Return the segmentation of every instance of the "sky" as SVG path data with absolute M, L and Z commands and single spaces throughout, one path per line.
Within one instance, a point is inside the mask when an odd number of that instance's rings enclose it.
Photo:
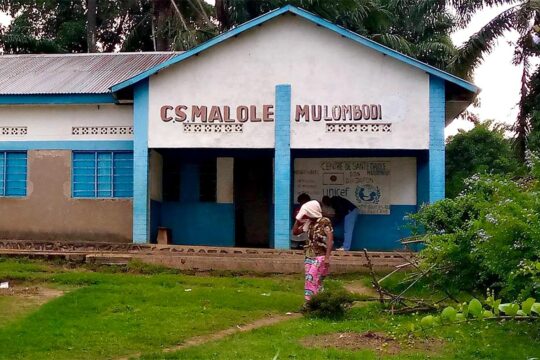
M 513 47 L 511 43 L 517 39 L 517 33 L 507 32 L 504 37 L 498 40 L 493 52 L 485 57 L 483 62 L 476 70 L 474 76 L 474 83 L 482 89 L 480 96 L 480 106 L 469 109 L 479 115 L 481 120 L 492 119 L 498 122 L 513 123 L 518 112 L 517 105 L 519 98 L 520 81 L 522 68 L 512 65 Z M 468 37 L 476 32 L 492 18 L 509 7 L 509 5 L 483 9 L 474 16 L 468 27 L 454 33 L 451 37 L 457 45 L 462 44 Z M 447 136 L 454 134 L 460 129 L 470 129 L 472 124 L 463 120 L 455 120 L 445 131 Z M 0 23 L 5 24 L 9 22 L 9 18 L 6 14 L 0 13 Z M 210 4 L 215 1 L 207 0 Z
M 492 119 L 498 122 L 512 124 L 517 116 L 520 87 L 520 81 L 522 73 L 522 67 L 514 66 L 512 62 L 514 47 L 510 44 L 518 39 L 517 32 L 507 32 L 504 37 L 499 39 L 493 51 L 485 57 L 483 63 L 475 70 L 473 82 L 482 89 L 479 96 L 480 106 L 475 108 L 470 106 L 469 110 L 479 115 L 481 120 Z M 452 37 L 455 44 L 460 45 L 498 14 L 510 7 L 507 5 L 490 8 L 486 8 L 474 15 L 468 27 L 454 33 Z M 458 129 L 472 129 L 472 124 L 463 120 L 455 120 L 445 131 L 447 136 L 456 133 Z

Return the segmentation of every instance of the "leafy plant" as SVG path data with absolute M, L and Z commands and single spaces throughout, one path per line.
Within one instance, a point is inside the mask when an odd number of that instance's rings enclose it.
M 452 198 L 458 195 L 465 187 L 465 180 L 475 174 L 514 174 L 521 171 L 519 164 L 511 146 L 511 140 L 505 138 L 505 133 L 508 129 L 503 125 L 489 120 L 481 123 L 475 124 L 475 127 L 469 131 L 460 130 L 456 135 L 450 137 L 447 142 L 446 149 L 446 196 Z
M 532 157 L 528 176 L 518 180 L 502 175 L 475 175 L 466 180 L 466 189 L 453 199 L 444 199 L 433 204 L 422 207 L 418 213 L 408 217 L 412 220 L 413 233 L 424 234 L 425 248 L 420 253 L 421 273 L 433 287 L 452 293 L 464 291 L 474 293 L 486 288 L 496 289 L 503 298 L 516 298 L 520 300 L 540 296 L 539 267 L 536 266 L 540 259 L 540 187 L 538 179 L 538 158 Z
M 331 290 L 323 291 L 312 297 L 310 301 L 307 302 L 304 308 L 304 314 L 311 316 L 321 318 L 339 319 L 343 317 L 352 304 L 356 299 L 355 295 L 343 289 L 333 289 Z
M 520 317 L 521 318 L 527 318 L 535 320 L 540 320 L 540 304 L 533 298 L 529 298 L 521 303 L 521 306 L 516 302 L 502 304 L 500 299 L 495 299 L 495 292 L 488 290 L 488 296 L 484 303 L 474 297 L 470 301 L 459 304 L 458 309 L 451 306 L 445 307 L 439 315 L 427 315 L 420 319 L 420 328 L 425 329 L 441 324 L 459 323 L 473 320 L 496 319 L 503 319 Z M 415 329 L 414 325 L 409 328 Z

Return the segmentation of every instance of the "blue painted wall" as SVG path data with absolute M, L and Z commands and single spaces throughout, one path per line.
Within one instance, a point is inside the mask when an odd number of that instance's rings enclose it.
M 180 245 L 231 246 L 235 246 L 235 211 L 233 204 L 222 204 L 199 201 L 200 192 L 199 165 L 197 159 L 185 160 L 176 159 L 171 161 L 180 161 L 180 201 L 165 201 L 161 203 L 152 200 L 152 240 L 156 238 L 158 226 L 167 227 L 172 231 L 172 243 Z
M 181 181 L 180 190 L 180 202 L 199 202 L 200 190 L 199 165 L 195 163 L 181 163 L 180 177 Z
M 421 153 L 417 155 L 417 203 L 420 207 L 422 204 L 429 203 L 430 199 L 430 181 L 429 152 L 430 151 L 426 150 Z
M 277 85 L 275 92 L 275 102 L 276 106 L 275 117 L 275 146 L 274 169 L 274 233 L 273 248 L 289 249 L 290 245 L 291 213 L 291 161 L 290 138 L 291 90 L 291 85 Z
M 28 105 L 44 104 L 49 105 L 58 104 L 62 105 L 69 104 L 113 104 L 117 102 L 112 93 L 107 94 L 61 94 L 57 95 L 53 94 L 29 95 L 0 95 L 0 104 L 15 105 L 30 104 Z
M 407 215 L 413 213 L 417 212 L 418 206 L 414 205 L 391 205 L 390 210 L 390 215 L 374 215 L 360 214 L 356 220 L 352 239 L 351 250 L 361 250 L 365 248 L 372 251 L 383 250 L 393 250 L 403 248 L 398 240 L 412 235 L 407 226 Z M 344 239 L 344 230 L 343 221 L 334 225 L 334 232 L 336 247 L 341 247 Z
M 410 231 L 405 227 L 406 223 L 405 217 L 409 214 L 417 211 L 417 206 L 413 205 L 391 205 L 390 210 L 390 215 L 366 215 L 360 214 L 357 219 L 355 225 L 351 250 L 361 250 L 366 247 L 369 250 L 391 250 L 401 248 L 399 240 L 410 235 Z
M 134 159 L 133 220 L 133 243 L 145 243 L 149 242 L 150 232 L 149 220 L 150 220 L 149 211 L 150 207 L 148 186 L 149 184 L 149 161 L 148 138 L 148 126 L 149 86 L 147 79 L 137 84 L 134 89 L 134 139 L 133 143 Z
M 88 140 L 84 141 L 0 141 L 0 149 L 12 151 L 13 150 L 59 150 L 94 151 L 107 150 L 111 151 L 118 150 L 124 150 L 126 151 L 133 150 L 133 141 L 127 140 Z
M 445 140 L 444 136 L 445 120 L 445 81 L 440 78 L 431 75 L 429 82 L 429 100 L 430 108 L 429 113 L 430 117 L 429 154 L 429 185 L 430 191 L 429 198 L 429 202 L 432 203 L 445 197 Z
M 234 211 L 234 204 L 228 204 L 207 203 L 195 202 L 163 202 L 161 205 L 161 226 L 169 227 L 172 231 L 173 244 L 181 244 L 215 246 L 235 246 Z
M 352 241 L 351 250 L 361 250 L 365 247 L 369 250 L 392 250 L 402 248 L 398 240 L 411 235 L 407 227 L 406 215 L 417 211 L 418 205 L 390 205 L 390 215 L 359 215 L 356 221 Z M 417 204 L 422 203 L 423 199 L 429 197 L 429 177 L 428 150 L 398 150 L 354 149 L 349 150 L 333 149 L 320 149 L 300 150 L 294 149 L 292 153 L 294 158 L 349 157 L 417 157 Z M 342 244 L 344 233 L 343 224 L 335 224 L 334 231 L 338 247 Z

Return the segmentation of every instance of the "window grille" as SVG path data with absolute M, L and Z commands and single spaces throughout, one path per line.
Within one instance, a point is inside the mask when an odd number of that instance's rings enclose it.
M 133 196 L 133 152 L 115 151 L 97 151 L 89 152 L 85 151 L 83 152 L 73 152 L 72 163 L 72 196 L 76 198 L 125 198 Z
M 27 190 L 27 152 L 22 152 L 0 151 L 0 196 L 6 196 L 21 197 L 26 196 Z

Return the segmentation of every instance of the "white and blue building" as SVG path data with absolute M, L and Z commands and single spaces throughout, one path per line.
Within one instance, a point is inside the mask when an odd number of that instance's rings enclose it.
M 444 128 L 473 101 L 480 89 L 473 84 L 383 46 L 300 9 L 288 5 L 250 21 L 185 53 L 154 53 L 54 55 L 0 55 L 0 238 L 38 240 L 69 240 L 146 243 L 155 242 L 158 227 L 170 228 L 174 244 L 288 248 L 294 201 L 304 191 L 317 200 L 325 195 L 343 197 L 356 206 L 360 213 L 354 226 L 352 249 L 386 250 L 399 248 L 399 239 L 408 236 L 404 217 L 424 204 L 444 198 L 445 158 Z

